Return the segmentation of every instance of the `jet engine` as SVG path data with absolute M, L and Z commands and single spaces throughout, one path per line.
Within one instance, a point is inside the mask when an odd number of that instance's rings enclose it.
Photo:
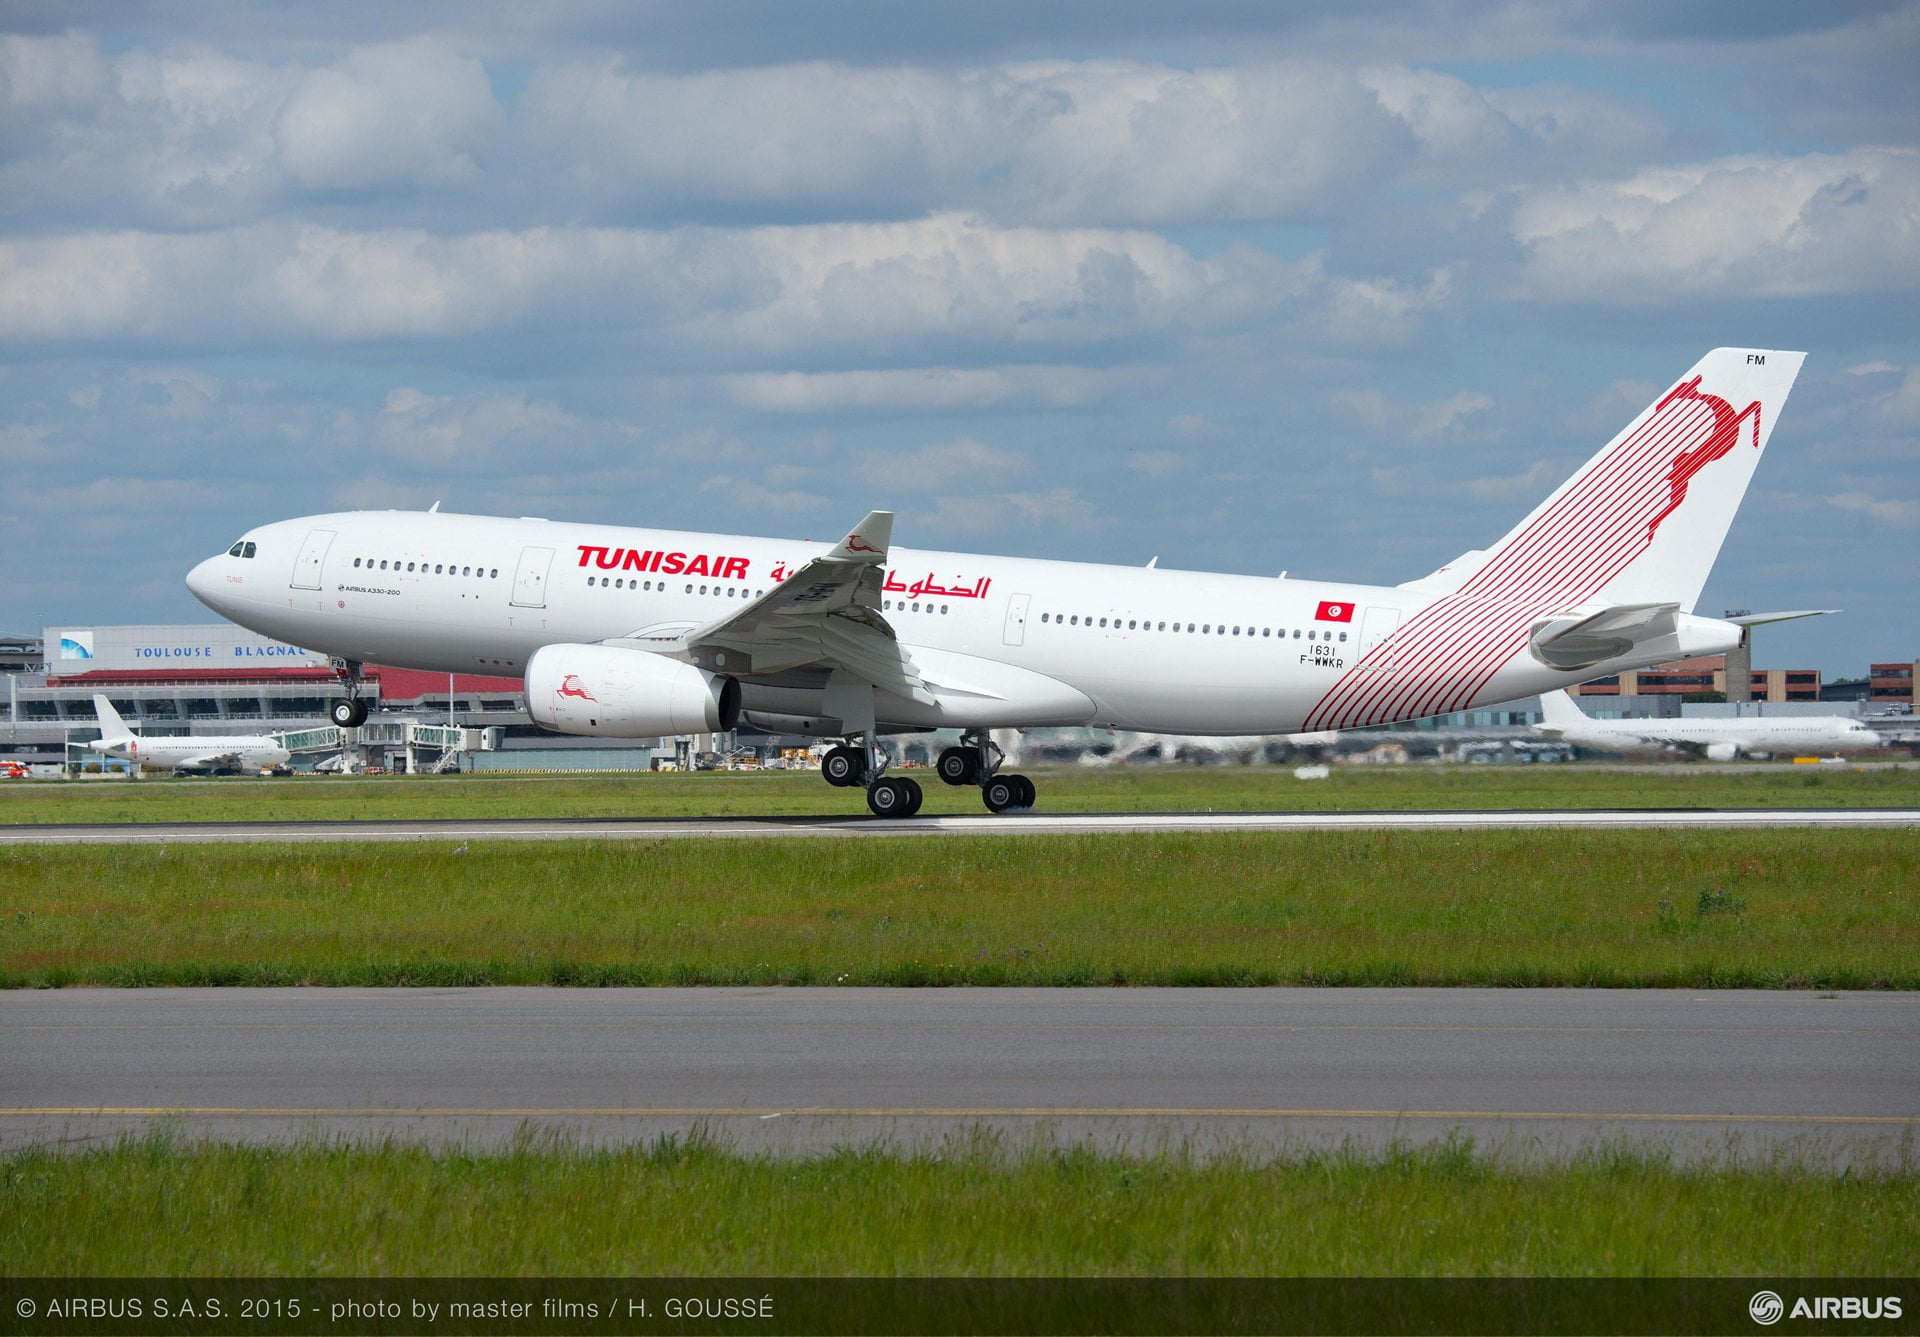
M 1707 745 L 1705 749 L 1705 755 L 1710 761 L 1723 762 L 1735 760 L 1740 752 L 1736 744 L 1729 742 L 1721 742 Z
M 527 663 L 525 682 L 529 714 L 540 726 L 569 734 L 630 738 L 732 730 L 739 716 L 741 691 L 735 678 L 711 674 L 689 664 L 641 649 L 591 644 L 556 644 L 539 649 Z

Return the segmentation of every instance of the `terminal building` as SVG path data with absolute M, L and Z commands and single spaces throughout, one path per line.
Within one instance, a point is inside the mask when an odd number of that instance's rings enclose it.
M 0 676 L 6 679 L 0 757 L 52 765 L 66 760 L 69 746 L 99 736 L 92 696 L 104 693 L 127 722 L 153 734 L 288 733 L 326 727 L 326 708 L 341 692 L 326 657 L 222 623 L 139 626 L 66 626 L 45 628 L 43 636 L 0 635 Z M 358 741 L 375 749 L 375 762 L 397 755 L 426 726 L 484 734 L 485 746 L 469 750 L 461 764 L 477 769 L 646 770 L 664 759 L 687 764 L 689 752 L 741 747 L 762 757 L 793 755 L 814 740 L 742 734 L 736 739 L 622 741 L 562 736 L 544 731 L 529 720 L 521 679 L 367 666 L 362 693 L 372 713 Z M 1727 657 L 1717 655 L 1596 679 L 1579 689 L 1584 709 L 1599 718 L 1795 713 L 1912 716 L 1916 662 L 1875 663 L 1860 698 L 1822 701 L 1821 673 L 1812 669 L 1751 669 L 1746 698 L 1727 691 Z M 1532 698 L 1354 734 L 1355 743 L 1389 734 L 1428 751 L 1465 735 L 1522 738 L 1541 715 Z M 928 760 L 943 744 L 932 736 L 907 735 L 896 742 L 903 759 Z M 1086 730 L 1048 731 L 1046 749 L 1085 747 Z M 1724 692 L 1725 705 L 1684 700 Z

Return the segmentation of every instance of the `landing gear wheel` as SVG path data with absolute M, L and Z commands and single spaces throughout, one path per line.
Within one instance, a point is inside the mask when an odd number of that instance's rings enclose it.
M 1023 810 L 1033 807 L 1037 794 L 1036 787 L 1030 779 L 1023 775 L 1016 774 L 1007 778 L 1017 786 L 1019 791 L 1014 806 Z
M 991 777 L 982 787 L 983 802 L 990 812 L 999 813 L 1018 806 L 1023 792 L 1015 782 L 1019 777 L 1008 775 Z
M 329 708 L 329 717 L 334 725 L 344 728 L 357 728 L 365 722 L 368 713 L 366 703 L 356 698 L 348 698 L 333 702 Z
M 846 787 L 860 784 L 865 779 L 866 763 L 862 750 L 842 745 L 830 749 L 823 759 L 821 765 L 821 773 L 829 784 L 838 787 Z
M 941 780 L 951 786 L 966 786 L 981 783 L 981 759 L 977 749 L 957 746 L 945 749 L 940 755 L 936 763 L 936 769 Z
M 918 810 L 923 796 L 917 783 L 904 777 L 883 777 L 867 789 L 867 800 L 870 811 L 878 818 L 902 818 L 911 816 Z

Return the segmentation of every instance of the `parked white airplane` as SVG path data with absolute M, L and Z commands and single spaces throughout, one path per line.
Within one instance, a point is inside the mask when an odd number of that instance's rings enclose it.
M 1882 745 L 1881 737 L 1859 720 L 1842 716 L 1800 716 L 1727 719 L 1596 719 L 1583 712 L 1568 692 L 1544 692 L 1540 698 L 1545 723 L 1533 727 L 1538 733 L 1582 747 L 1614 752 L 1684 751 L 1716 761 L 1731 761 L 1741 754 L 1759 752 L 1805 755 L 1870 749 Z
M 873 511 L 835 544 L 437 513 L 347 511 L 263 525 L 189 573 L 188 588 L 213 610 L 252 630 L 335 656 L 348 693 L 331 714 L 343 726 L 365 717 L 356 693 L 361 664 L 524 675 L 531 717 L 566 734 L 644 737 L 753 726 L 845 740 L 822 760 L 830 784 L 863 786 L 877 816 L 912 815 L 922 795 L 911 778 L 888 776 L 882 734 L 952 726 L 964 732 L 937 765 L 943 781 L 980 787 L 989 810 L 1031 806 L 1035 789 L 1024 776 L 1003 774 L 990 729 L 1074 724 L 1196 736 L 1317 731 L 1416 718 L 1558 689 L 1598 675 L 1734 648 L 1742 627 L 1691 613 L 1805 354 L 1726 348 L 1711 352 L 1500 541 L 1413 582 L 1383 587 L 894 549 L 891 512 Z
M 97 694 L 93 698 L 103 737 L 85 745 L 89 750 L 135 762 L 144 769 L 229 771 L 274 769 L 286 765 L 290 754 L 277 738 L 265 735 L 169 736 L 140 737 L 127 726 L 106 696 Z

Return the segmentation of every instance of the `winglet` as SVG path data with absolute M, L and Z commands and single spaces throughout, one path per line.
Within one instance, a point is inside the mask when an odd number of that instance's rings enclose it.
M 827 561 L 859 563 L 878 566 L 886 563 L 894 516 L 892 512 L 872 511 L 854 527 L 842 541 L 825 557 Z

